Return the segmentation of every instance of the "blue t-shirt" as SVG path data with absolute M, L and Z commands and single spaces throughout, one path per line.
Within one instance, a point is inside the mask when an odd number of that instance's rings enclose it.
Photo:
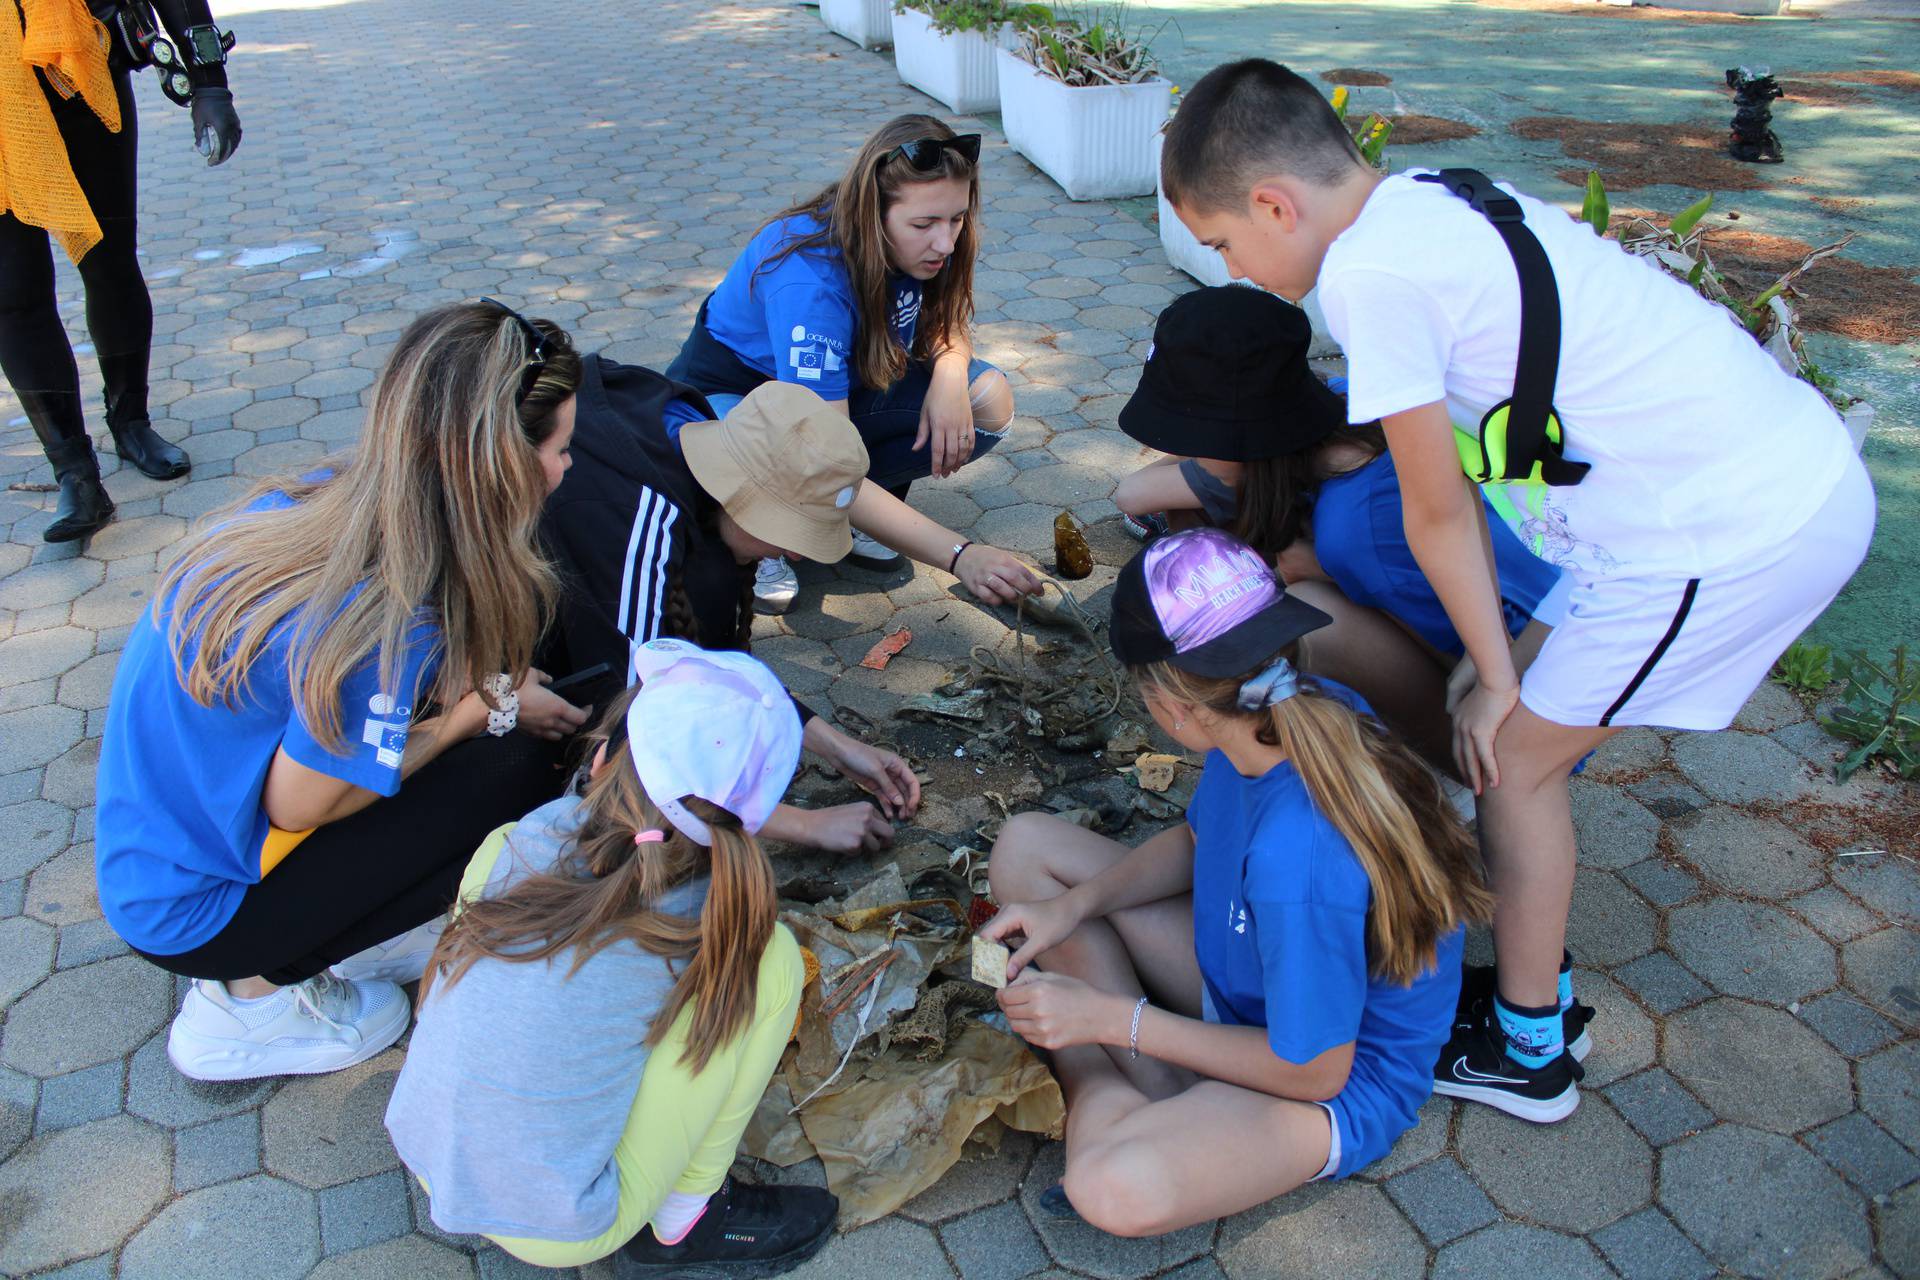
M 1409 628 L 1440 653 L 1455 658 L 1464 652 L 1463 644 L 1405 539 L 1401 494 L 1391 453 L 1385 453 L 1363 466 L 1320 483 L 1313 512 L 1313 545 L 1320 564 L 1349 601 L 1384 611 Z M 1538 604 L 1558 580 L 1561 570 L 1527 551 L 1504 520 L 1489 508 L 1487 521 L 1509 634 L 1517 636 L 1530 621 Z
M 662 412 L 662 418 L 665 430 L 669 438 L 677 443 L 683 427 L 691 423 L 708 420 L 705 414 L 688 401 L 678 398 L 668 401 Z
M 336 755 L 320 743 L 295 708 L 288 675 L 289 642 L 298 626 L 297 614 L 278 627 L 233 705 L 197 703 L 178 682 L 165 621 L 143 611 L 129 634 L 114 681 L 97 774 L 96 873 L 102 911 L 112 928 L 131 945 L 150 954 L 174 956 L 212 940 L 232 919 L 248 886 L 260 882 L 262 847 L 270 826 L 261 799 L 269 768 L 280 747 L 302 765 L 386 797 L 397 793 L 415 698 L 435 676 L 439 660 L 438 628 L 426 621 L 415 626 L 393 690 L 380 689 L 377 654 L 352 673 L 341 691 L 342 753 Z M 249 512 L 290 507 L 285 495 L 271 495 L 249 508 Z M 170 598 L 159 605 L 162 619 L 171 611 Z
M 840 252 L 833 247 L 795 251 L 764 272 L 758 268 L 791 240 L 814 233 L 822 225 L 809 215 L 797 215 L 763 227 L 738 256 L 707 304 L 707 327 L 710 334 L 765 377 L 808 387 L 827 401 L 846 399 L 857 382 L 852 361 L 859 321 L 856 298 Z M 922 282 L 897 273 L 889 278 L 890 323 L 903 349 L 911 352 L 922 301 Z
M 1457 930 L 1439 943 L 1436 968 L 1405 987 L 1372 976 L 1366 943 L 1371 884 L 1344 837 L 1314 806 L 1293 763 L 1284 761 L 1259 778 L 1242 777 L 1220 751 L 1209 752 L 1187 819 L 1195 834 L 1193 901 L 1196 956 L 1215 1012 L 1224 1024 L 1265 1026 L 1272 1051 L 1288 1062 L 1303 1065 L 1328 1050 L 1353 1041 L 1354 1058 L 1347 1084 L 1327 1105 L 1336 1113 L 1342 1149 L 1337 1177 L 1356 1172 L 1386 1154 L 1431 1092 L 1434 1063 L 1450 1031 L 1460 986 L 1464 930 Z M 1322 681 L 1323 690 L 1364 711 L 1364 704 L 1348 691 Z

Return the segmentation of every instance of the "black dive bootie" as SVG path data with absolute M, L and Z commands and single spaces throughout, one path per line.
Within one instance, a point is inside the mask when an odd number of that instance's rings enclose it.
M 97 461 L 89 441 L 83 437 L 76 441 L 62 441 L 46 447 L 47 456 L 53 465 L 58 486 L 58 495 L 53 519 L 43 532 L 43 540 L 49 543 L 67 542 L 86 537 L 111 521 L 116 508 L 101 482 Z
M 186 475 L 190 469 L 190 460 L 185 452 L 159 435 L 145 417 L 127 423 L 109 426 L 117 454 L 148 477 L 157 480 L 170 480 Z

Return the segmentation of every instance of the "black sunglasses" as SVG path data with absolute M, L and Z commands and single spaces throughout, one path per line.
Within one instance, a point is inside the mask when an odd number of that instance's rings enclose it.
M 529 343 L 529 355 L 516 398 L 516 409 L 524 403 L 547 364 L 546 341 L 535 326 L 517 311 L 496 299 L 489 297 L 484 297 L 479 300 L 509 317 L 517 324 Z
M 942 152 L 951 150 L 971 165 L 977 164 L 982 142 L 982 134 L 972 133 L 945 138 L 923 138 L 901 144 L 888 153 L 881 163 L 884 164 L 896 157 L 904 158 L 916 172 L 932 172 L 940 167 Z

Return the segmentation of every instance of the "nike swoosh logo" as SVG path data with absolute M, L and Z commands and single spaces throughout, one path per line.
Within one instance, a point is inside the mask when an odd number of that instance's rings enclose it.
M 1457 1079 L 1473 1082 L 1498 1083 L 1517 1085 L 1525 1084 L 1526 1080 L 1498 1075 L 1489 1075 L 1477 1072 L 1466 1065 L 1466 1058 L 1463 1054 L 1453 1065 L 1451 1074 Z

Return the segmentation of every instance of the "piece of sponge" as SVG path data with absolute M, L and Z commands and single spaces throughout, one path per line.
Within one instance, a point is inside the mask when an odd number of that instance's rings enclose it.
M 972 938 L 971 973 L 973 980 L 994 988 L 1004 988 L 1007 984 L 1007 971 L 1011 954 L 1008 948 L 1000 943 L 977 934 Z

